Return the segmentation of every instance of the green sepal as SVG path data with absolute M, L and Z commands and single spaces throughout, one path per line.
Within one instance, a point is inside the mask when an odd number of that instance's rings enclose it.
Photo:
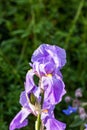
M 34 94 L 32 92 L 30 95 L 30 100 L 31 104 L 35 105 L 36 101 L 36 98 Z

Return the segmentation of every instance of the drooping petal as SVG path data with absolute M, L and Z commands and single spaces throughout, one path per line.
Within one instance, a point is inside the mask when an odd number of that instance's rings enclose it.
M 24 127 L 28 124 L 28 120 L 26 119 L 29 114 L 31 113 L 28 109 L 24 108 L 20 111 L 19 112 L 14 118 L 10 124 L 9 130 L 13 130 L 18 129 Z
M 56 76 L 50 76 L 44 77 L 46 76 L 42 77 L 42 86 L 45 92 L 44 96 L 45 100 L 51 102 L 51 104 L 55 104 L 59 103 L 62 99 L 63 95 L 66 93 L 65 88 L 65 86 L 62 80 L 59 76 L 55 75 Z
M 66 124 L 59 121 L 54 118 L 48 118 L 46 124 L 45 123 L 46 130 L 65 130 L 66 126 Z

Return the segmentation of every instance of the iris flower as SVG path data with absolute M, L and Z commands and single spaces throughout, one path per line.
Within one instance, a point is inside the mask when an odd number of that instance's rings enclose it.
M 30 70 L 26 75 L 26 80 L 24 86 L 25 84 L 25 91 L 22 92 L 20 96 L 20 103 L 22 107 L 22 108 L 14 118 L 11 123 L 9 129 L 10 130 L 12 130 L 19 129 L 28 125 L 28 120 L 27 118 L 31 113 L 37 117 L 40 112 L 41 116 L 41 119 L 43 124 L 46 128 L 47 130 L 51 130 L 51 128 L 55 129 L 56 130 L 61 129 L 59 130 L 64 130 L 66 126 L 65 124 L 55 119 L 53 111 L 55 107 L 55 102 L 60 101 L 62 97 L 65 92 L 64 87 L 62 82 L 62 78 L 61 80 L 58 76 L 56 81 L 54 76 L 54 80 L 53 82 L 53 77 L 49 76 L 48 77 L 47 81 L 46 82 L 46 77 L 44 78 L 43 76 L 43 78 L 40 85 L 41 85 L 41 87 L 38 87 L 35 85 L 33 77 L 35 74 L 33 70 Z M 44 94 L 44 99 L 43 106 L 41 109 L 41 95 L 40 97 L 41 88 L 42 86 L 42 90 L 43 89 L 42 85 L 44 85 L 44 89 L 46 90 Z M 32 103 L 31 98 L 31 94 L 35 95 L 34 96 L 34 99 Z M 58 85 L 58 89 L 57 87 Z
M 62 75 L 60 71 L 61 68 L 65 65 L 66 61 L 66 55 L 65 50 L 61 48 L 54 45 L 42 44 L 33 54 L 31 60 L 32 63 L 30 63 L 32 68 L 32 69 L 28 71 L 26 75 L 26 79 L 24 84 L 25 88 L 25 91 L 22 92 L 20 96 L 20 103 L 22 107 L 22 108 L 14 118 L 11 123 L 9 129 L 10 130 L 12 130 L 19 129 L 28 125 L 28 121 L 27 117 L 32 113 L 34 116 L 38 117 L 39 113 L 41 117 L 41 125 L 47 129 L 45 130 L 65 130 L 66 126 L 65 124 L 55 119 L 54 114 L 54 112 L 55 104 L 59 103 L 62 99 L 63 95 L 66 93 Z M 35 84 L 34 79 L 34 75 L 35 75 L 39 78 L 39 82 L 38 85 Z M 41 94 L 43 91 L 43 103 Z
M 38 75 L 43 76 L 43 75 L 55 73 L 56 70 L 56 72 L 60 71 L 61 68 L 65 65 L 66 61 L 66 55 L 65 50 L 59 47 L 54 45 L 42 44 L 43 45 L 39 45 L 41 46 L 35 50 L 33 54 L 31 59 L 32 63 L 33 70 L 34 69 L 37 73 Z
M 12 130 L 19 129 L 28 125 L 28 121 L 27 117 L 32 113 L 33 115 L 38 116 L 39 112 L 41 115 L 41 119 L 44 127 L 45 125 L 46 129 L 47 130 L 53 130 L 51 129 L 55 130 L 59 130 L 57 129 L 62 130 L 64 130 L 66 126 L 65 124 L 55 119 L 53 111 L 54 110 L 54 106 L 46 102 L 46 103 L 44 102 L 42 110 L 40 107 L 39 101 L 40 101 L 38 97 L 39 91 L 37 90 L 33 90 L 35 91 L 31 91 L 35 94 L 36 99 L 38 99 L 38 100 L 34 105 L 31 103 L 28 94 L 26 97 L 26 92 L 24 91 L 21 93 L 20 98 L 20 103 L 22 106 L 22 108 L 15 117 L 12 121 L 10 125 L 9 130 Z

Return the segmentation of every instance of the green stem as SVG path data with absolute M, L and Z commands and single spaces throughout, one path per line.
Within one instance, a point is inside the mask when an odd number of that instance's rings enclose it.
M 35 126 L 35 130 L 40 130 L 41 126 L 41 114 L 38 114 Z

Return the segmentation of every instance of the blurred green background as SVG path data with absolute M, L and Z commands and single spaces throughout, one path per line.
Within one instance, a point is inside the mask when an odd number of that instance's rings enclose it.
M 68 94 L 74 96 L 74 92 L 76 88 L 81 87 L 85 93 L 83 93 L 83 98 L 86 102 L 87 98 L 87 43 L 87 0 L 32 0 L 0 0 L 0 130 L 8 130 L 9 124 L 15 115 L 21 108 L 19 101 L 19 97 L 22 90 L 24 90 L 24 82 L 26 73 L 30 67 L 29 68 L 29 63 L 31 59 L 31 56 L 33 52 L 40 44 L 44 43 L 57 45 L 65 49 L 67 54 L 67 63 L 65 67 L 64 67 L 62 71 L 66 88 Z M 56 106 L 55 112 L 56 118 L 62 121 L 67 123 L 67 130 L 72 130 L 73 128 L 68 126 L 71 124 L 73 117 L 68 119 L 62 112 L 65 107 L 64 101 Z M 35 120 L 32 115 L 29 118 L 29 126 L 23 129 L 30 130 L 34 129 L 34 122 Z M 74 130 L 80 129 L 79 126 L 74 128 Z

